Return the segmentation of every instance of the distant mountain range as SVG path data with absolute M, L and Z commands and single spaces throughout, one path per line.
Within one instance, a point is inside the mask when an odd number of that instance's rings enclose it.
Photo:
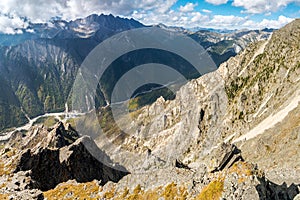
M 192 38 L 204 47 L 212 57 L 216 64 L 219 65 L 227 60 L 231 57 L 236 55 L 242 50 L 246 48 L 250 43 L 262 40 L 267 40 L 275 29 L 251 30 L 224 30 L 204 28 L 185 29 L 180 27 L 171 27 L 163 25 L 164 24 L 160 24 L 156 26 L 170 31 L 180 32 L 186 34 Z
M 241 29 L 243 30 L 235 29 L 220 29 L 208 28 L 198 27 L 194 27 L 192 28 L 188 28 L 189 31 L 195 32 L 203 30 L 224 34 L 227 34 L 241 31 L 245 32 L 250 30 L 248 29 Z M 268 28 L 264 28 L 266 29 L 262 29 L 262 31 L 268 32 L 272 32 L 278 29 Z
M 20 125 L 26 123 L 28 119 L 47 112 L 59 111 L 63 110 L 78 70 L 82 62 L 91 50 L 104 40 L 120 32 L 146 26 L 133 19 L 126 19 L 109 15 L 91 15 L 85 18 L 72 21 L 55 20 L 50 23 L 42 24 L 32 24 L 26 29 L 22 29 L 23 34 L 10 35 L 0 34 L 0 109 L 1 113 L 0 120 L 0 130 Z M 202 45 L 209 53 L 217 65 L 225 61 L 234 56 L 243 49 L 251 42 L 266 39 L 271 35 L 272 30 L 258 30 L 236 31 L 224 34 L 209 30 L 202 30 L 194 32 L 181 28 L 168 27 L 161 24 L 157 27 L 186 34 Z M 104 97 L 100 97 L 99 105 L 105 105 Z M 118 77 L 118 70 L 116 69 L 114 78 Z M 107 89 L 109 87 L 110 82 L 105 82 Z M 137 55 L 136 59 L 140 59 Z
M 64 21 L 56 21 L 46 24 L 30 24 L 31 33 L 25 30 L 23 34 L 17 35 L 0 35 L 0 40 L 2 45 L 0 48 L 0 93 L 0 109 L 1 113 L 0 120 L 0 129 L 2 129 L 23 124 L 27 121 L 26 115 L 30 118 L 41 114 L 45 112 L 51 112 L 59 110 L 63 110 L 77 72 L 82 62 L 89 52 L 98 44 L 107 38 L 119 32 L 135 28 L 145 27 L 144 25 L 134 20 L 124 19 L 110 15 L 92 15 L 86 18 L 68 22 Z
M 11 46 L 15 45 L 20 44 L 28 40 L 45 39 L 64 39 L 87 38 L 94 38 L 95 40 L 102 41 L 108 37 L 119 32 L 130 29 L 135 28 L 144 27 L 144 25 L 133 19 L 128 19 L 117 17 L 112 16 L 114 15 L 98 15 L 94 14 L 85 18 L 72 21 L 56 20 L 46 23 L 41 23 L 35 24 L 31 23 L 26 29 L 19 29 L 24 33 L 15 35 L 9 34 L 0 34 L 0 46 Z

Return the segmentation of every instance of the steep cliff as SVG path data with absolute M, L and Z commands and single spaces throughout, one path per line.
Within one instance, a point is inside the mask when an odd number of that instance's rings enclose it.
M 275 32 L 270 39 L 252 44 L 239 54 L 221 65 L 218 70 L 191 81 L 177 92 L 175 99 L 170 101 L 160 98 L 152 105 L 146 106 L 130 115 L 132 122 L 126 116 L 116 123 L 123 125 L 123 131 L 129 134 L 117 149 L 106 146 L 105 141 L 101 140 L 97 143 L 107 150 L 112 159 L 122 164 L 133 173 L 126 178 L 126 183 L 130 185 L 142 185 L 147 189 L 173 182 L 185 184 L 189 181 L 206 180 L 200 175 L 187 175 L 191 173 L 185 171 L 182 177 L 171 170 L 177 166 L 193 171 L 202 172 L 224 171 L 221 163 L 233 163 L 228 166 L 230 170 L 238 157 L 231 156 L 211 157 L 213 151 L 222 147 L 222 143 L 231 143 L 236 145 L 240 151 L 241 160 L 257 164 L 257 168 L 265 173 L 260 176 L 255 176 L 257 181 L 254 185 L 265 187 L 264 189 L 253 189 L 251 195 L 258 194 L 255 198 L 266 199 L 292 199 L 299 190 L 296 185 L 299 185 L 299 121 L 299 76 L 300 58 L 299 45 L 300 21 L 296 20 L 283 28 Z M 241 185 L 229 192 L 225 189 L 224 198 L 229 198 L 230 193 L 238 192 Z M 117 145 L 124 136 L 121 131 L 119 136 L 113 135 Z M 125 185 L 121 179 L 120 185 Z M 198 190 L 203 183 L 199 183 Z M 231 197 L 237 199 L 243 197 Z
M 95 134 L 95 144 L 88 136 L 80 140 L 73 130 L 67 136 L 59 134 L 59 124 L 51 131 L 44 129 L 48 139 L 54 137 L 56 142 L 38 139 L 38 146 L 46 146 L 46 149 L 34 148 L 36 142 L 25 144 L 31 149 L 22 154 L 17 165 L 7 163 L 2 166 L 2 181 L 18 175 L 9 175 L 6 169 L 17 169 L 20 177 L 26 177 L 24 170 L 32 169 L 34 183 L 45 183 L 36 167 L 36 163 L 48 166 L 48 162 L 40 158 L 45 154 L 56 160 L 54 170 L 61 170 L 62 166 L 67 166 L 68 170 L 63 172 L 64 176 L 54 176 L 62 178 L 67 177 L 78 181 L 62 182 L 66 179 L 51 179 L 54 183 L 44 189 L 55 188 L 42 194 L 38 192 L 34 194 L 56 199 L 81 198 L 79 190 L 85 194 L 84 198 L 125 199 L 221 199 L 265 199 L 286 200 L 299 198 L 300 174 L 299 156 L 300 148 L 299 121 L 300 81 L 299 77 L 300 69 L 300 20 L 296 20 L 274 33 L 270 39 L 251 44 L 243 51 L 220 66 L 218 70 L 191 81 L 179 89 L 174 100 L 165 100 L 162 96 L 152 104 L 120 117 L 115 124 L 109 120 L 113 117 L 109 109 L 102 111 L 96 120 L 88 117 L 94 113 L 88 114 L 84 120 L 92 120 L 84 124 L 79 119 L 76 128 L 90 130 L 100 127 L 94 125 L 99 123 L 104 132 L 99 139 Z M 90 177 L 89 171 L 78 169 L 78 162 L 72 158 L 79 156 L 80 163 L 91 160 L 93 164 L 107 160 L 101 157 L 94 161 L 85 149 L 96 144 L 111 162 L 125 167 L 131 174 L 119 174 L 112 163 L 108 174 L 117 174 L 116 183 L 109 182 L 105 173 L 93 173 L 97 166 L 91 165 L 93 174 L 100 175 L 92 178 L 105 181 L 104 187 L 98 182 L 78 183 L 92 180 L 88 179 L 83 181 L 78 176 L 88 172 L 84 177 Z M 3 186 L 1 190 L 6 195 L 18 194 L 18 187 L 14 185 Z M 12 149 L 3 148 L 2 157 L 17 157 Z M 8 145 L 18 144 L 16 138 L 12 138 L 13 142 Z M 88 140 L 89 144 L 81 145 L 83 140 Z M 25 138 L 35 134 L 26 133 Z M 14 137 L 23 137 L 20 133 Z M 43 129 L 35 132 L 42 133 Z M 81 174 L 76 174 L 73 169 Z

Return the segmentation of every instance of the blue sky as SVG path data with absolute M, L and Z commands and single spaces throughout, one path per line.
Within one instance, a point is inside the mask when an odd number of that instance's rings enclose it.
M 179 1 L 174 0 L 174 3 L 165 14 L 160 14 L 152 15 L 148 13 L 141 17 L 138 14 L 134 17 L 147 24 L 151 24 L 156 22 L 160 22 L 169 25 L 182 26 L 187 28 L 198 27 L 216 28 L 225 29 L 241 29 L 246 28 L 251 29 L 274 28 L 280 28 L 294 19 L 300 17 L 300 0 L 224 0 L 177 0 Z M 152 17 L 146 18 L 147 14 Z
M 54 18 L 60 18 L 66 20 L 72 20 L 85 17 L 91 14 L 111 14 L 122 17 L 133 18 L 147 25 L 150 25 L 162 23 L 171 26 L 178 26 L 188 28 L 199 27 L 225 29 L 245 29 L 280 28 L 294 19 L 300 17 L 300 0 L 203 0 L 199 1 L 193 0 L 50 0 L 22 0 L 21 4 L 19 0 L 0 0 L 0 32 L 13 34 L 20 33 L 20 29 L 28 26 L 30 22 L 37 23 L 48 23 Z
M 181 7 L 190 3 L 195 4 L 194 11 L 203 12 L 203 10 L 206 10 L 211 11 L 212 16 L 216 14 L 221 15 L 233 15 L 243 17 L 247 17 L 247 16 L 254 20 L 258 22 L 264 19 L 273 20 L 277 20 L 280 15 L 285 16 L 289 18 L 299 18 L 300 16 L 300 0 L 297 4 L 297 1 L 286 1 L 292 3 L 287 3 L 286 6 L 281 6 L 277 8 L 276 9 L 275 7 L 273 11 L 264 11 L 257 13 L 247 13 L 245 8 L 240 6 L 233 6 L 234 0 L 230 0 L 223 4 L 217 5 L 204 0 L 201 1 L 197 0 L 179 0 L 173 5 L 171 9 L 176 10 L 177 10 Z M 272 1 L 272 0 L 267 0 L 266 3 Z M 249 1 L 245 1 L 245 4 L 249 3 Z M 273 0 L 273 2 L 276 2 L 276 0 Z

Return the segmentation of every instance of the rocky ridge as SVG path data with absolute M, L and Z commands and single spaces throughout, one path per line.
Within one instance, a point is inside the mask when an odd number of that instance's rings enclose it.
M 97 180 L 99 185 L 103 185 L 109 181 L 116 182 L 129 173 L 126 169 L 120 166 L 121 171 L 112 168 L 112 165 L 118 165 L 113 163 L 105 153 L 98 149 L 95 143 L 87 136 L 80 137 L 78 133 L 68 124 L 64 125 L 61 121 L 52 128 L 47 128 L 42 125 L 31 129 L 26 133 L 15 132 L 4 148 L 1 153 L 2 160 L 2 172 L 1 183 L 4 184 L 1 190 L 6 194 L 10 194 L 12 199 L 20 199 L 43 198 L 42 191 L 46 191 L 54 188 L 60 183 L 70 180 L 75 180 L 78 182 L 87 182 Z M 111 166 L 104 165 L 97 160 L 92 154 L 97 155 L 111 163 Z M 92 153 L 91 148 L 96 152 Z M 86 146 L 90 147 L 87 150 Z
M 257 163 L 256 169 L 261 170 L 263 175 L 255 176 L 250 195 L 258 195 L 249 199 L 293 199 L 299 191 L 299 138 L 298 107 L 299 97 L 299 70 L 300 62 L 299 57 L 300 21 L 296 20 L 275 32 L 270 39 L 252 44 L 239 54 L 221 65 L 218 70 L 191 81 L 176 93 L 176 98 L 171 101 L 160 98 L 154 104 L 144 107 L 135 114 L 132 114 L 133 119 L 124 131 L 131 135 L 121 144 L 121 148 L 139 155 L 144 159 L 138 159 L 127 157 L 125 152 L 107 148 L 107 153 L 116 161 L 125 165 L 132 173 L 120 181 L 118 185 L 126 185 L 122 180 L 126 180 L 127 185 L 143 185 L 147 190 L 160 185 L 166 185 L 172 181 L 183 184 L 190 182 L 205 179 L 194 174 L 189 177 L 188 172 L 181 176 L 177 175 L 170 170 L 177 166 L 175 161 L 179 161 L 191 171 L 207 173 L 220 169 L 223 174 L 224 168 L 215 164 L 220 162 L 225 157 L 221 156 L 218 161 L 211 157 L 212 151 L 222 148 L 222 142 L 235 144 L 240 151 L 240 156 L 228 156 L 234 160 L 225 161 L 231 164 L 229 170 L 236 162 L 235 158 L 240 158 L 248 163 Z M 223 194 L 225 199 L 243 199 L 245 189 L 251 183 L 245 185 L 233 184 L 234 191 L 228 192 L 228 187 Z M 149 149 L 152 157 L 159 158 L 163 163 L 155 162 L 149 158 Z M 99 146 L 105 147 L 102 141 L 98 141 Z M 229 196 L 235 192 L 243 195 Z M 229 179 L 234 182 L 229 174 Z M 198 189 L 202 187 L 200 183 Z M 148 177 L 157 177 L 152 179 Z
M 116 178 L 117 183 L 109 182 L 102 173 L 94 179 L 104 180 L 105 185 L 96 181 L 85 183 L 61 180 L 43 190 L 50 190 L 43 193 L 36 191 L 34 198 L 56 198 L 60 199 L 79 198 L 78 191 L 86 191 L 86 197 L 97 199 L 173 199 L 177 198 L 188 199 L 295 199 L 299 198 L 299 157 L 299 101 L 300 45 L 299 47 L 300 19 L 275 32 L 270 39 L 252 44 L 239 54 L 221 65 L 218 70 L 191 81 L 178 91 L 174 100 L 167 100 L 160 98 L 154 103 L 130 114 L 130 121 L 121 121 L 127 125 L 122 132 L 111 125 L 114 135 L 112 140 L 118 147 L 108 145 L 106 140 L 96 139 L 97 146 L 110 158 L 112 163 L 118 163 L 126 168 L 131 174 L 120 174 L 110 169 L 108 174 L 119 174 Z M 9 144 L 24 148 L 20 157 L 13 152 L 17 150 L 3 148 L 2 156 L 18 162 L 3 165 L 3 169 L 11 168 L 14 172 L 13 176 L 26 177 L 27 166 L 31 166 L 32 173 L 37 171 L 30 163 L 36 163 L 36 156 L 46 152 L 54 152 L 53 158 L 60 164 L 69 163 L 68 167 L 84 174 L 86 170 L 81 171 L 72 156 L 78 148 L 79 156 L 83 156 L 81 162 L 92 159 L 81 142 L 85 140 L 91 141 L 88 146 L 92 146 L 93 142 L 87 137 L 79 138 L 72 128 L 68 134 L 56 134 L 62 130 L 69 132 L 61 123 L 52 130 L 40 127 L 36 134 L 46 133 L 47 137 L 33 137 L 34 131 L 24 136 L 29 138 L 23 141 L 21 133 L 15 135 Z M 0 191 L 9 195 L 19 194 L 17 189 L 11 191 L 12 186 L 4 185 Z M 68 170 L 67 177 L 81 182 L 92 181 L 88 180 L 82 181 Z M 1 181 L 9 183 L 9 175 L 4 172 Z M 28 179 L 37 184 L 42 182 L 34 176 Z M 89 164 L 96 163 L 100 160 L 92 160 Z M 125 138 L 123 132 L 130 133 Z M 29 187 L 29 195 L 34 187 Z M 127 116 L 120 120 L 129 120 Z M 83 177 L 89 177 L 88 173 Z

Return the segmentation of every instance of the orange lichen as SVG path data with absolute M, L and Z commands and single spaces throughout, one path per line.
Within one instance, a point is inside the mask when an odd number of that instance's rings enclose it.
M 224 186 L 224 181 L 223 179 L 219 179 L 211 182 L 205 187 L 204 187 L 200 193 L 196 198 L 196 200 L 219 200 L 222 194 Z
M 230 169 L 229 172 L 232 173 L 237 173 L 239 175 L 249 176 L 253 175 L 253 165 L 246 162 L 239 162 L 235 163 Z
M 0 199 L 3 200 L 9 200 L 9 195 L 7 194 L 1 194 L 0 192 Z
M 94 180 L 93 182 L 83 183 L 66 183 L 58 185 L 56 188 L 48 191 L 44 192 L 44 197 L 48 199 L 49 200 L 54 200 L 69 199 L 92 200 L 99 198 L 98 194 L 100 187 Z

